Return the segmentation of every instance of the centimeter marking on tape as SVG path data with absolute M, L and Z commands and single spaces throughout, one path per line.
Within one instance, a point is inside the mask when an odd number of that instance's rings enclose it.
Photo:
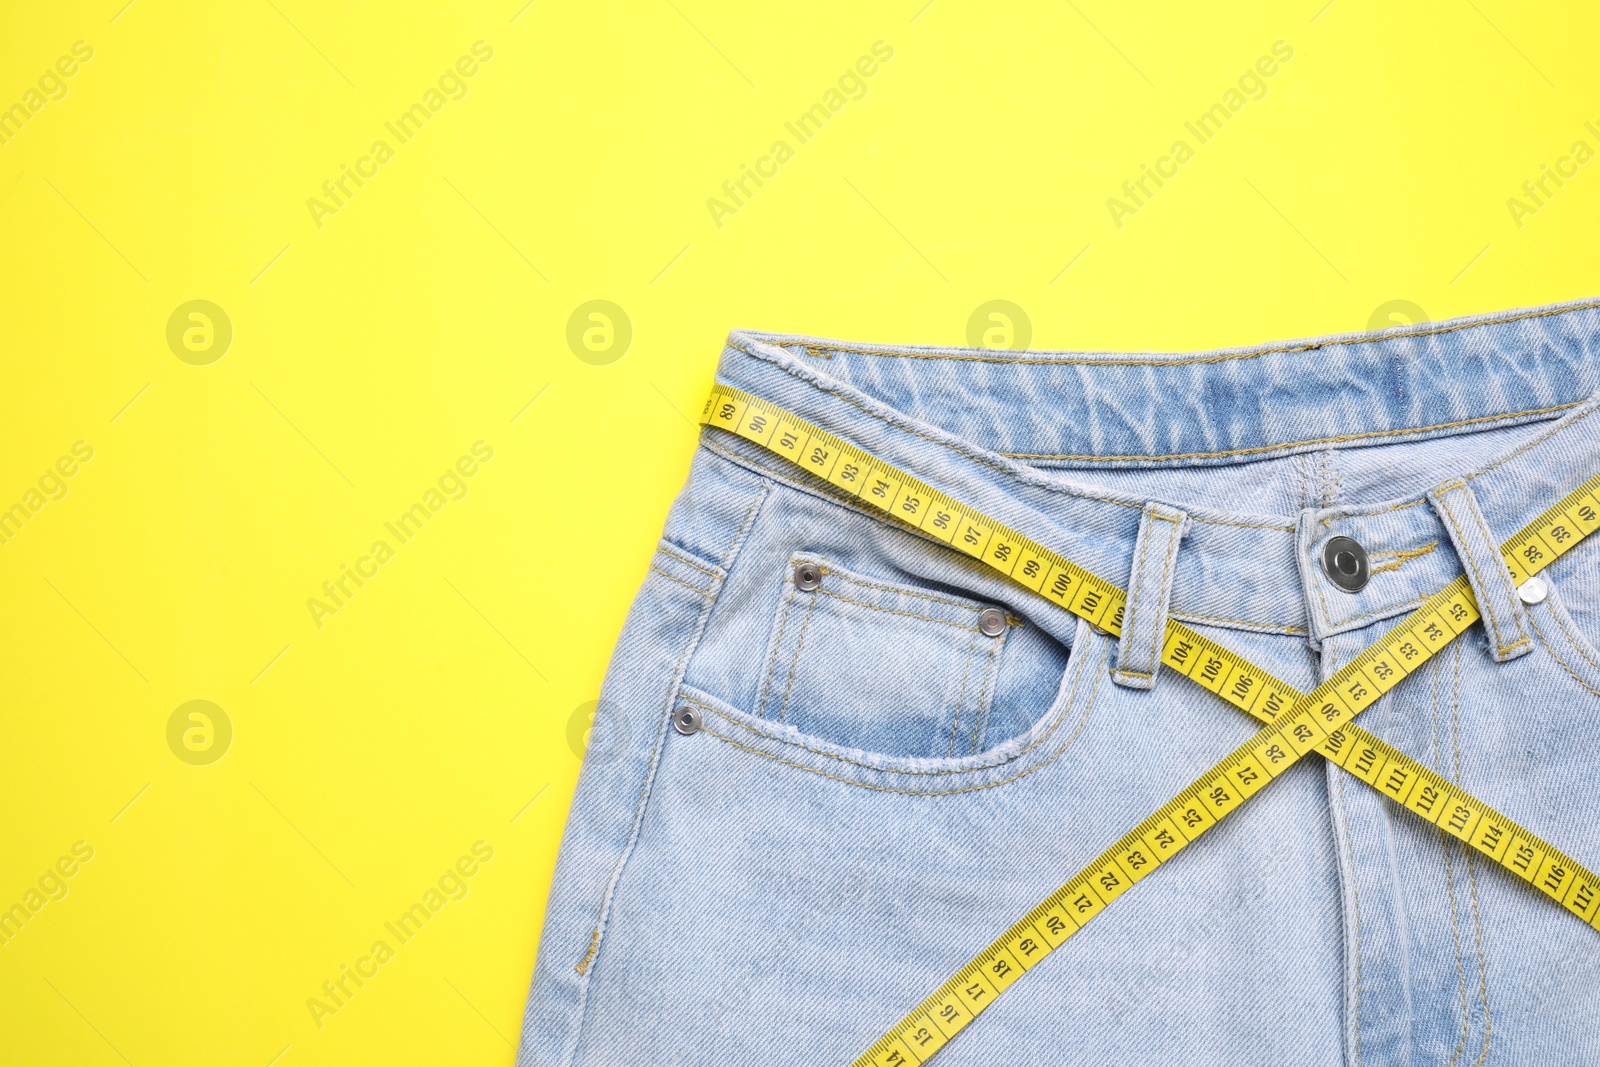
M 1512 870 L 1583 920 L 1600 929 L 1600 879 L 1559 850 L 1447 780 L 1349 722 L 1481 616 L 1464 576 L 1440 591 L 1311 693 L 1304 694 L 1177 621 L 1168 621 L 1161 661 L 1268 725 L 1113 845 L 977 956 L 862 1055 L 853 1067 L 900 1067 L 925 1061 L 1016 980 L 1127 890 L 1309 752 L 1318 751 L 1380 792 Z M 753 441 L 898 519 L 938 538 L 1111 633 L 1120 633 L 1125 597 L 1120 589 L 1048 549 L 771 403 L 730 387 L 715 388 L 700 419 Z M 1598 474 L 1501 546 L 1508 568 L 1519 584 L 1600 527 L 1600 481 Z

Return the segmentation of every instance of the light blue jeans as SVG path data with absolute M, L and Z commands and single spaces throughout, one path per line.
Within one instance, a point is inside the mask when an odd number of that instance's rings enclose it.
M 777 456 L 719 429 L 707 429 L 613 656 L 556 869 L 517 1061 L 520 1067 L 846 1065 L 1010 924 L 1256 730 L 1255 723 L 1195 683 L 1152 665 L 1146 643 L 1170 615 L 1307 691 L 1351 659 L 1422 599 L 1466 572 L 1486 617 L 1361 717 L 1364 726 L 1596 869 L 1600 862 L 1600 534 L 1546 570 L 1549 597 L 1531 606 L 1518 599 L 1494 548 L 1600 468 L 1600 300 L 1383 331 L 1198 354 L 1037 353 L 868 345 L 741 331 L 729 336 L 718 379 L 786 407 L 1134 592 L 1119 641 L 925 535 L 898 526 Z M 1600 934 L 1511 875 L 1313 754 L 1137 887 L 1010 989 L 933 1060 L 940 1067 L 1080 1065 L 1555 1065 L 1600 1063 Z M 1329 578 L 1321 550 L 1332 536 L 1353 538 L 1369 556 L 1367 584 L 1351 593 Z M 696 711 L 702 728 L 685 735 L 671 721 L 676 711 Z

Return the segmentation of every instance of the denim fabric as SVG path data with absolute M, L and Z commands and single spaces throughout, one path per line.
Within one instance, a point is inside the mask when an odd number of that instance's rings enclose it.
M 1113 684 L 1118 642 L 944 545 L 900 527 L 769 452 L 708 428 L 616 649 L 560 852 L 518 1054 L 520 1067 L 627 1065 L 845 1065 L 1022 914 L 1256 730 L 1251 720 L 1190 681 L 1163 670 L 1148 689 Z M 1128 588 L 1147 504 L 1189 517 L 1171 562 L 1167 611 L 1306 691 L 1346 663 L 1424 598 L 1465 572 L 1478 537 L 1497 545 L 1600 468 L 1600 300 L 1384 331 L 1197 354 L 1027 353 L 866 345 L 739 330 L 727 340 L 718 379 L 783 406 Z M 933 1060 L 940 1067 L 1082 1065 L 1555 1065 L 1600 1063 L 1600 934 L 1494 865 L 1313 754 L 1134 889 L 1017 983 Z M 1363 715 L 1363 726 L 1592 866 L 1600 869 L 1600 535 L 1555 562 L 1544 602 L 1503 608 L 1534 649 L 1510 659 L 1475 626 Z M 1350 594 L 1322 573 L 1321 546 L 1336 534 L 1356 539 L 1370 554 L 1370 583 Z M 705 728 L 685 736 L 668 723 L 675 707 L 698 709 Z M 816 590 L 794 580 L 799 562 L 822 568 Z M 977 624 L 991 606 L 1007 620 L 994 636 Z

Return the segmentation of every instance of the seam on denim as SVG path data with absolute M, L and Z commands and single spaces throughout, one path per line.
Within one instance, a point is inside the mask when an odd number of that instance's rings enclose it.
M 1152 649 L 1150 659 L 1152 677 L 1159 664 L 1160 644 L 1164 634 L 1164 627 L 1161 623 L 1170 594 L 1169 580 L 1176 553 L 1181 542 L 1181 528 L 1175 525 L 1168 547 L 1161 585 L 1162 603 L 1152 641 Z
M 1508 649 L 1503 636 L 1498 612 L 1494 602 L 1500 598 L 1496 594 L 1501 590 L 1491 590 L 1484 580 L 1475 560 L 1475 553 L 1463 547 L 1461 554 L 1472 572 L 1477 590 L 1481 592 L 1484 603 L 1479 606 L 1492 627 L 1495 642 L 1502 658 Z M 1437 499 L 1445 514 L 1446 520 L 1455 532 L 1458 539 L 1465 540 L 1464 533 L 1445 494 L 1452 488 L 1458 487 L 1456 483 L 1448 483 Z M 1525 637 L 1518 645 L 1527 643 Z M 1492 537 L 1487 543 L 1493 545 Z M 1459 488 L 1465 488 L 1463 483 Z
M 1126 598 L 1126 602 L 1129 606 L 1129 615 L 1123 633 L 1123 639 L 1119 643 L 1119 671 L 1121 668 L 1121 645 L 1126 643 L 1133 633 L 1141 601 L 1140 594 L 1144 581 L 1144 562 L 1153 530 L 1144 519 L 1159 517 L 1158 513 L 1147 508 L 1143 514 L 1138 535 L 1139 551 L 1132 570 L 1133 585 Z
M 1447 895 L 1450 911 L 1458 977 L 1458 987 L 1461 1010 L 1461 1033 L 1457 1048 L 1446 1067 L 1455 1067 L 1465 1046 L 1470 1024 L 1467 1001 L 1467 986 L 1461 947 L 1458 907 L 1454 887 L 1454 879 L 1450 835 L 1442 830 L 1437 830 L 1444 857 Z M 1439 735 L 1440 661 L 1443 657 L 1434 657 L 1432 668 L 1432 714 L 1433 770 L 1442 774 L 1442 756 Z M 1452 645 L 1450 658 L 1455 661 L 1459 656 L 1459 645 Z
M 767 670 L 754 712 L 757 718 L 765 718 L 765 706 L 772 679 L 778 668 L 777 664 L 782 651 L 783 641 L 796 592 L 792 581 L 785 580 L 788 594 L 780 610 L 781 611 L 771 653 L 768 658 Z
M 1600 306 L 1599 300 L 1554 308 L 1530 310 L 1495 318 L 1482 318 L 1460 323 L 1433 325 L 1421 329 L 1379 337 L 1367 336 L 1346 337 L 1323 340 L 1312 339 L 1298 344 L 1260 348 L 1238 353 L 1174 359 L 1129 360 L 1126 365 L 1177 365 L 1251 359 L 1270 354 L 1295 353 L 1360 344 L 1384 344 L 1391 340 L 1439 335 L 1467 329 L 1486 327 L 1592 309 Z M 880 348 L 825 344 L 815 346 L 829 351 L 896 358 L 953 359 L 1000 363 L 1043 363 L 1069 365 L 1092 364 L 1110 364 L 1108 360 L 1072 359 L 1053 359 L 976 355 L 953 355 L 935 352 L 886 351 Z M 765 341 L 772 345 L 795 344 L 810 349 L 813 343 L 800 341 Z M 731 347 L 740 348 L 731 338 L 728 343 Z
M 1501 413 L 1417 427 L 1405 427 L 1388 430 L 1336 435 L 1229 450 L 1149 455 L 1137 454 L 1093 455 L 1089 454 L 996 452 L 1011 459 L 1086 462 L 1122 462 L 1135 461 L 1158 462 L 1187 459 L 1207 459 L 1251 455 L 1312 446 L 1364 441 L 1433 433 L 1437 431 L 1546 414 L 1569 409 L 1582 404 L 1583 399 L 1548 407 Z
M 663 713 L 644 774 L 627 840 L 606 883 L 587 951 L 574 969 L 583 978 L 575 1007 L 577 1029 L 571 1037 L 571 1045 L 565 1057 L 569 1066 L 577 1053 L 583 1019 L 586 1014 L 589 970 L 595 961 L 601 946 L 616 885 L 637 841 L 664 741 L 668 716 Z M 716 601 L 716 595 L 708 595 L 682 648 L 666 686 L 663 712 L 669 710 L 680 687 L 687 661 L 698 644 Z M 750 526 L 770 491 L 771 483 L 763 480 L 747 513 L 724 555 L 723 564 L 725 571 L 742 546 Z
M 1067 697 L 1049 728 L 1026 747 L 1000 761 L 979 767 L 930 770 L 899 770 L 879 767 L 843 756 L 814 748 L 799 741 L 778 737 L 756 730 L 731 718 L 713 706 L 688 696 L 680 697 L 683 701 L 716 715 L 736 727 L 763 739 L 811 753 L 824 759 L 888 775 L 923 777 L 938 777 L 973 774 L 1014 762 L 1046 742 L 1060 727 L 1076 704 L 1079 685 L 1087 668 L 1085 663 L 1069 665 L 1073 678 Z M 1109 656 L 1109 647 L 1102 660 L 1102 667 Z M 765 754 L 741 745 L 749 751 Z
M 1312 587 L 1316 592 L 1322 608 L 1322 618 L 1330 629 L 1338 627 L 1341 623 L 1334 621 L 1333 616 L 1326 597 L 1326 593 L 1321 575 L 1317 575 L 1311 582 Z
M 674 576 L 652 564 L 649 570 L 708 599 L 714 599 L 714 595 L 692 584 Z
M 1243 628 L 1266 632 L 1281 633 L 1287 635 L 1300 635 L 1309 633 L 1309 628 L 1239 619 L 1228 617 L 1204 615 L 1192 612 L 1169 611 L 1169 618 L 1184 621 L 1233 623 Z
M 973 612 L 982 610 L 976 602 L 968 602 L 915 590 L 909 587 L 894 585 L 857 577 L 839 569 L 823 566 L 823 574 L 832 574 L 849 583 L 868 588 L 915 597 Z
M 1480 911 L 1475 872 L 1475 862 L 1472 850 L 1464 848 L 1471 892 L 1476 948 L 1478 956 L 1480 984 L 1480 1002 L 1483 1008 L 1485 1026 L 1484 1043 L 1474 1067 L 1481 1067 L 1488 1054 L 1492 1032 L 1492 1020 L 1487 991 L 1487 973 L 1484 955 Z M 1459 704 L 1462 654 L 1458 644 L 1454 660 L 1454 681 L 1452 695 L 1452 729 L 1455 769 L 1455 782 L 1460 783 L 1462 776 L 1460 734 L 1460 711 Z
M 982 685 L 979 694 L 979 704 L 974 718 L 972 738 L 967 755 L 975 755 L 980 751 L 979 746 L 986 732 L 987 719 L 992 711 L 992 693 L 991 685 L 999 655 L 997 648 L 992 644 L 987 650 L 987 661 Z
M 1336 627 L 1346 626 L 1350 623 L 1380 616 L 1401 614 L 1412 610 L 1428 601 L 1431 596 L 1419 596 L 1408 601 L 1404 601 L 1340 620 L 1330 620 L 1330 625 Z M 1319 596 L 1323 598 L 1324 612 L 1328 612 L 1325 596 L 1319 583 L 1317 587 Z
M 1133 509 L 1142 509 L 1142 505 L 1085 492 L 1081 488 L 1064 486 L 1030 476 L 1026 473 L 997 465 L 965 450 L 922 433 L 914 428 L 889 419 L 864 407 L 852 398 L 824 389 L 829 393 L 851 404 L 871 417 L 987 466 L 1021 484 L 1047 492 Z M 759 461 L 732 451 L 714 442 L 711 436 L 702 431 L 701 444 L 727 459 L 797 488 L 811 489 L 860 513 L 881 520 L 886 513 L 856 505 L 854 497 L 841 493 L 824 480 L 802 481 L 780 472 Z M 1190 521 L 1212 525 L 1294 532 L 1295 526 L 1209 518 L 1189 514 Z M 889 514 L 897 524 L 927 536 L 924 532 Z M 936 543 L 949 544 L 930 537 Z M 799 468 L 810 477 L 815 476 Z
M 1511 620 L 1520 639 L 1511 645 L 1511 650 L 1529 643 L 1523 623 L 1524 615 L 1516 591 L 1498 551 L 1498 543 L 1487 527 L 1474 497 L 1469 503 L 1468 511 L 1476 523 L 1491 553 L 1491 559 L 1486 565 L 1503 594 L 1502 603 L 1509 603 L 1511 607 Z M 1508 651 L 1508 647 L 1502 646 L 1501 653 Z M 1462 488 L 1467 491 L 1464 482 Z
M 1540 644 L 1544 647 L 1548 654 L 1581 686 L 1596 696 L 1600 696 L 1600 690 L 1584 681 L 1582 677 L 1557 654 L 1536 623 L 1530 620 L 1531 624 Z
M 1480 911 L 1475 872 L 1475 860 L 1471 849 L 1462 849 L 1466 856 L 1472 903 L 1476 946 L 1478 956 L 1480 985 L 1480 1002 L 1484 1011 L 1485 1032 L 1483 1046 L 1474 1067 L 1482 1067 L 1488 1053 L 1492 1032 L 1492 1020 L 1487 991 L 1487 973 L 1484 955 Z M 1452 696 L 1452 726 L 1456 775 L 1454 780 L 1459 783 L 1462 777 L 1460 737 L 1460 722 L 1459 705 L 1461 664 L 1462 658 L 1459 644 L 1454 659 L 1454 684 Z
M 763 478 L 756 497 L 724 551 L 720 564 L 726 571 L 732 554 L 742 542 L 771 489 L 771 482 Z
M 854 499 L 837 492 L 823 489 L 822 485 L 796 479 L 788 474 L 768 468 L 752 458 L 731 451 L 703 436 L 700 445 L 732 462 L 758 471 L 775 482 L 833 504 L 862 517 L 883 522 L 886 513 L 856 503 Z M 1236 623 L 1240 626 L 1293 635 L 1309 632 L 1308 628 L 1184 612 L 1170 612 L 1173 618 Z M 953 550 L 949 544 L 892 516 L 887 517 L 893 520 L 886 525 L 912 535 L 929 544 Z M 1255 528 L 1253 524 L 1237 524 L 1190 515 L 1190 521 L 1220 525 L 1250 525 Z M 1260 526 L 1264 528 L 1293 532 L 1293 527 Z M 1371 614 L 1381 614 L 1385 608 Z
M 819 588 L 814 593 L 883 613 L 910 617 L 941 624 L 964 630 L 978 631 L 978 627 L 915 612 L 882 607 L 865 601 L 858 600 Z
M 1486 545 L 1490 546 L 1493 562 L 1487 564 L 1503 595 L 1502 602 L 1511 604 L 1511 620 L 1521 639 L 1509 647 L 1514 649 L 1528 643 L 1524 628 L 1520 603 L 1509 576 L 1498 554 L 1498 543 L 1488 528 L 1474 498 L 1467 510 L 1476 523 Z M 1504 645 L 1501 649 L 1502 654 L 1508 650 Z M 1467 489 L 1463 481 L 1462 490 Z
M 908 416 L 894 411 L 895 418 L 873 410 L 854 398 L 846 395 L 832 384 L 796 375 L 793 368 L 779 365 L 778 369 L 814 388 L 849 404 L 869 417 L 990 468 L 1012 479 L 1044 490 L 1082 499 L 1089 499 L 1137 510 L 1143 505 L 1081 491 L 1081 487 L 1067 487 L 1033 476 L 1024 468 L 1003 466 L 988 458 L 983 451 L 967 442 L 955 443 L 938 439 L 909 424 Z M 723 434 L 733 432 L 717 427 Z M 707 436 L 702 431 L 702 441 Z
M 1506 463 L 1529 450 L 1574 426 L 1579 422 L 1593 414 L 1600 408 L 1592 408 L 1573 417 L 1571 421 L 1563 425 L 1558 425 L 1513 451 L 1478 470 L 1464 476 L 1468 480 L 1477 477 Z
M 1385 559 L 1383 565 L 1370 567 L 1369 575 L 1396 571 L 1412 560 L 1425 556 L 1436 550 L 1438 542 L 1434 541 L 1417 549 L 1405 551 L 1369 553 L 1369 560 Z
M 1256 529 L 1266 529 L 1291 533 L 1295 531 L 1295 526 L 1270 523 L 1261 523 L 1205 518 L 1200 516 L 1191 515 L 1187 516 L 1191 521 L 1211 525 Z
M 1358 877 L 1349 820 L 1349 814 L 1345 796 L 1345 775 L 1336 776 L 1339 806 L 1343 815 L 1343 824 L 1346 848 L 1351 870 L 1350 885 L 1353 900 L 1355 947 L 1354 1001 L 1353 1005 L 1355 1040 L 1355 1059 L 1358 1066 L 1365 1062 L 1360 1029 L 1362 1003 L 1362 945 Z
M 1552 609 L 1550 614 L 1561 630 L 1567 645 L 1594 668 L 1600 671 L 1600 661 L 1596 660 L 1584 646 L 1586 639 L 1574 633 L 1562 616 L 1565 612 L 1565 606 L 1563 601 L 1563 612 L 1558 612 Z M 1530 615 L 1530 625 L 1532 620 Z
M 960 728 L 961 713 L 964 705 L 966 687 L 970 673 L 971 660 L 976 648 L 976 631 L 969 640 L 961 684 L 958 694 L 953 722 L 947 747 L 946 758 L 953 756 L 955 740 Z
M 598 956 L 616 887 L 638 838 L 665 738 L 668 715 L 663 714 L 657 728 L 657 734 L 643 778 L 627 840 L 606 883 L 587 951 L 575 968 L 582 979 L 575 1007 L 576 1028 L 570 1036 L 570 1045 L 564 1057 L 569 1067 L 577 1054 L 583 1020 L 586 1015 L 589 971 Z M 669 710 L 681 686 L 686 663 L 699 643 L 717 598 L 712 594 L 701 608 L 676 662 L 665 689 L 663 712 Z M 758 487 L 753 502 L 725 552 L 722 567 L 726 570 L 742 547 L 750 527 L 771 490 L 771 481 L 763 480 Z
M 689 552 L 662 538 L 658 542 L 656 550 L 691 568 L 717 581 L 722 581 L 726 576 L 710 569 L 711 565 L 692 556 Z
M 577 1054 L 588 1003 L 587 996 L 591 981 L 590 971 L 597 961 L 617 885 L 638 839 L 664 742 L 669 710 L 680 687 L 686 663 L 699 642 L 717 599 L 711 596 L 700 609 L 664 688 L 663 713 L 658 724 L 657 733 L 643 777 L 627 839 L 605 884 L 590 941 L 584 956 L 574 967 L 581 980 L 573 1015 L 574 1029 L 568 1037 L 570 1043 L 563 1058 L 569 1067 Z M 757 494 L 757 505 L 767 496 L 764 485 Z M 735 552 L 743 541 L 734 541 Z
M 1418 506 L 1427 502 L 1427 497 L 1423 496 L 1416 499 L 1399 503 L 1367 508 L 1345 510 L 1338 515 L 1321 520 L 1324 526 L 1341 519 L 1368 518 L 1388 514 Z
M 1153 673 L 1127 670 L 1120 667 L 1111 672 L 1115 675 L 1144 679 L 1149 679 L 1153 677 Z
M 813 596 L 808 603 L 806 613 L 800 629 L 788 676 L 783 699 L 779 708 L 778 722 L 784 722 L 793 685 L 810 620 L 817 602 L 817 598 Z
M 716 738 L 752 754 L 790 767 L 849 785 L 876 791 L 915 796 L 946 796 L 979 791 L 1008 784 L 1048 766 L 1070 749 L 1086 724 L 1092 711 L 1097 693 L 1100 670 L 1097 669 L 1095 683 L 1088 696 L 1082 717 L 1076 730 L 1060 747 L 1043 760 L 1006 779 L 956 789 L 933 791 L 899 789 L 862 782 L 832 774 L 741 744 L 702 724 L 701 730 Z M 1109 649 L 1101 662 L 1102 669 L 1109 656 Z M 710 709 L 721 717 L 721 713 Z

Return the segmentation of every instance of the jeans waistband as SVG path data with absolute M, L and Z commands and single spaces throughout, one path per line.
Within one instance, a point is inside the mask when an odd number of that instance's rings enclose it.
M 1429 491 L 1460 479 L 1470 487 L 1498 544 L 1600 469 L 1600 396 L 1600 298 L 1379 331 L 1192 353 L 1019 352 L 866 344 L 744 330 L 730 333 L 717 378 L 792 411 L 1052 548 L 1118 585 L 1126 584 L 1142 508 L 1153 501 L 1183 510 L 1194 522 L 1174 564 L 1170 614 L 1184 621 L 1322 638 L 1402 614 L 1463 572 L 1445 527 L 1427 499 Z M 1352 594 L 1334 585 L 1316 563 L 1321 544 L 1337 534 L 1353 538 L 1369 552 L 1372 575 L 1364 589 Z M 707 428 L 717 446 L 767 466 L 782 463 L 730 434 Z

